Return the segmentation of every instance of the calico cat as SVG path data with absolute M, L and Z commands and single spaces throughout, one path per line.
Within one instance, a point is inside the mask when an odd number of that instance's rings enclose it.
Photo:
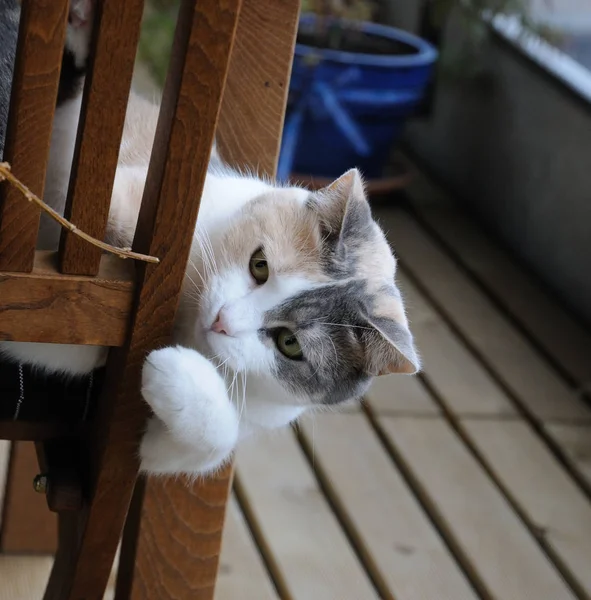
M 378 224 L 373 220 L 359 171 L 351 170 L 323 190 L 314 192 L 258 178 L 226 167 L 214 149 L 202 196 L 201 207 L 174 329 L 175 346 L 150 352 L 143 369 L 142 394 L 154 412 L 140 447 L 142 469 L 151 473 L 207 473 L 219 467 L 229 457 L 240 440 L 259 431 L 283 427 L 308 411 L 362 397 L 373 377 L 393 373 L 415 373 L 420 366 L 405 314 L 402 297 L 395 283 L 396 261 Z M 130 246 L 142 196 L 159 108 L 131 93 L 109 220 L 108 241 Z M 104 363 L 107 349 L 97 347 L 1 342 L 0 352 L 13 360 L 72 375 L 81 375 Z M 78 117 L 79 97 L 58 107 L 52 149 L 52 170 L 63 156 L 70 157 Z M 45 197 L 54 207 L 64 208 L 63 168 L 47 175 L 58 182 Z M 42 235 L 44 247 L 55 247 L 57 240 L 47 229 Z

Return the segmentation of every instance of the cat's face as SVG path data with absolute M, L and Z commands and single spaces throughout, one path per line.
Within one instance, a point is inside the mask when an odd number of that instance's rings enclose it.
M 203 265 L 190 278 L 199 290 L 197 322 L 194 329 L 195 343 L 234 371 L 274 378 L 298 404 L 334 404 L 362 395 L 373 376 L 389 373 L 415 373 L 419 365 L 400 296 L 394 282 L 396 263 L 383 234 L 372 218 L 359 173 L 354 169 L 324 190 L 312 194 L 299 189 L 273 189 L 247 204 L 220 236 L 210 240 L 201 237 Z

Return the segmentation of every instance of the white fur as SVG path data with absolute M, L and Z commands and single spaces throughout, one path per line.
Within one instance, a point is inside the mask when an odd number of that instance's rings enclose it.
M 175 328 L 176 343 L 185 345 L 158 350 L 150 354 L 143 368 L 142 393 L 156 415 L 150 421 L 140 449 L 143 470 L 153 473 L 205 473 L 214 470 L 230 456 L 238 441 L 258 431 L 282 427 L 296 419 L 307 407 L 303 400 L 292 397 L 269 373 L 277 356 L 275 346 L 261 342 L 257 334 L 265 311 L 312 285 L 307 279 L 291 276 L 273 277 L 263 286 L 256 286 L 246 268 L 229 268 L 220 273 L 215 265 L 220 253 L 219 239 L 230 223 L 248 203 L 273 189 L 269 182 L 221 170 L 207 175 L 182 305 Z M 46 370 L 75 375 L 86 373 L 105 363 L 107 348 L 33 343 L 1 342 L 0 353 Z M 79 98 L 57 109 L 54 125 L 45 200 L 59 212 L 64 209 L 80 103 Z M 135 226 L 135 210 L 128 200 L 130 195 L 140 199 L 148 165 L 120 165 L 114 182 L 109 239 L 128 245 Z M 57 249 L 60 231 L 53 222 L 44 220 L 40 230 L 40 248 Z M 221 309 L 231 329 L 229 336 L 214 333 L 209 329 Z M 303 202 L 307 195 L 304 190 L 293 188 L 292 201 Z M 198 303 L 194 297 L 200 286 L 201 296 Z
M 206 472 L 215 468 L 231 454 L 238 440 L 239 423 L 237 409 L 228 398 L 226 384 L 211 362 L 195 351 L 180 347 L 171 347 L 152 352 L 145 363 L 142 380 L 142 394 L 153 410 L 158 419 L 152 419 L 141 445 L 142 468 L 152 473 L 189 472 Z

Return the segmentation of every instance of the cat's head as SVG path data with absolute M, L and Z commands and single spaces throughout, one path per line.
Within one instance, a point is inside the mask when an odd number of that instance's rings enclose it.
M 361 396 L 374 376 L 396 373 L 415 373 L 419 368 L 419 361 L 405 315 L 402 298 L 395 282 L 396 261 L 382 231 L 372 217 L 359 171 L 351 170 L 325 189 L 315 192 L 294 188 L 269 188 L 245 205 L 230 221 L 222 233 L 211 240 L 201 240 L 204 265 L 190 277 L 199 289 L 199 314 L 194 334 L 217 360 L 230 366 L 232 370 L 274 379 L 300 404 L 334 404 Z

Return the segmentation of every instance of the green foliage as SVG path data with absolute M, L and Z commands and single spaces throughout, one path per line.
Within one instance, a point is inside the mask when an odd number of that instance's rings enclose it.
M 138 51 L 139 57 L 148 67 L 158 86 L 163 87 L 168 67 L 172 43 L 179 5 L 179 0 L 151 0 L 145 10 Z

